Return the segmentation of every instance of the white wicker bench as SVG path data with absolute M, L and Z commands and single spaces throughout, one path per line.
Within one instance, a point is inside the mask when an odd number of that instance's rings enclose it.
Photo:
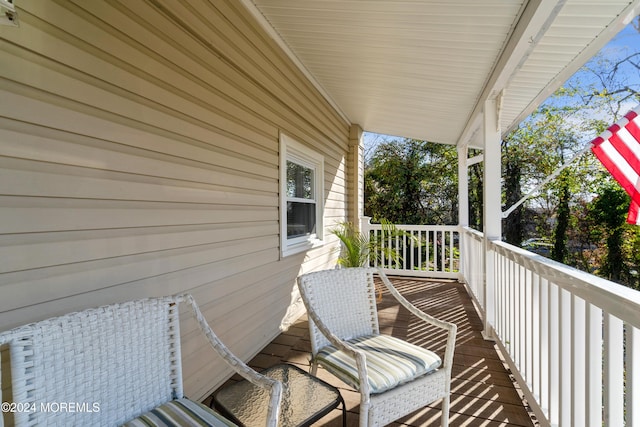
M 6 369 L 7 361 L 2 359 L 3 371 L 0 376 L 5 393 L 1 400 L 4 418 L 0 417 L 0 427 L 4 424 L 20 426 L 119 426 L 143 415 L 147 417 L 143 425 L 154 423 L 161 425 L 194 425 L 184 418 L 191 416 L 211 425 L 233 425 L 206 406 L 187 400 L 183 394 L 178 304 L 184 303 L 190 308 L 204 334 L 215 351 L 241 376 L 266 390 L 270 394 L 267 426 L 277 426 L 282 389 L 281 383 L 257 373 L 231 353 L 214 334 L 190 295 L 153 298 L 100 307 L 45 320 L 0 333 L 0 348 L 2 355 L 9 358 L 10 370 Z M 10 385 L 4 383 L 8 376 Z

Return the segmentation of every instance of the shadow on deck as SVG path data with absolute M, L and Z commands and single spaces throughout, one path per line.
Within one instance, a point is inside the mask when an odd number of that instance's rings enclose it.
M 494 345 L 481 337 L 482 324 L 463 285 L 454 281 L 391 277 L 392 282 L 405 297 L 419 308 L 434 316 L 457 324 L 458 330 L 452 377 L 452 388 L 450 418 L 450 426 L 530 426 L 534 425 L 518 392 Z M 378 306 L 381 333 L 389 334 L 429 348 L 443 355 L 445 344 L 441 338 L 441 331 L 432 331 L 399 306 L 390 295 L 384 293 L 382 301 Z M 282 362 L 288 362 L 308 371 L 310 354 L 310 343 L 306 315 L 266 347 L 249 364 L 258 371 Z M 359 395 L 320 367 L 317 376 L 339 388 L 348 408 L 347 426 L 358 426 Z M 441 403 L 438 401 L 390 425 L 395 426 L 440 426 Z M 335 410 L 315 425 L 341 426 L 341 414 L 339 410 Z

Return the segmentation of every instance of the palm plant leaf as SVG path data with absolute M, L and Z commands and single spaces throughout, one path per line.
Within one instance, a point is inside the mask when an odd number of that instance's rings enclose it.
M 359 267 L 367 265 L 371 256 L 375 261 L 379 261 L 383 258 L 397 264 L 403 261 L 398 249 L 395 245 L 396 237 L 400 237 L 402 241 L 411 240 L 416 240 L 416 237 L 402 230 L 399 230 L 395 225 L 388 221 L 383 219 L 381 222 L 381 233 L 375 234 L 370 240 L 370 236 L 357 231 L 353 223 L 349 222 L 340 222 L 331 232 L 338 237 L 342 244 L 341 253 L 338 259 L 338 264 L 344 267 Z
M 355 230 L 355 228 L 351 222 L 342 222 L 331 232 L 338 237 L 342 244 L 342 251 L 340 256 L 338 259 L 338 264 L 344 267 L 360 267 L 365 265 L 368 259 L 369 253 L 369 244 L 367 236 Z

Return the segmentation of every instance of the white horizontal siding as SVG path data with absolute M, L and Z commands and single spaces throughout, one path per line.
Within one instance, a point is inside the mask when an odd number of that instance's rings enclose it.
M 61 1 L 20 3 L 20 27 L 0 27 L 0 311 L 0 330 L 86 307 L 147 296 L 191 292 L 224 342 L 246 360 L 274 338 L 289 304 L 296 276 L 301 272 L 333 266 L 336 253 L 328 246 L 287 258 L 280 259 L 278 212 L 278 134 L 284 132 L 321 153 L 325 159 L 326 229 L 346 217 L 346 162 L 349 127 L 237 2 L 194 3 L 187 6 L 166 0 L 157 8 L 142 2 L 87 2 Z M 202 398 L 228 375 L 203 347 L 189 320 L 184 323 L 186 392 L 193 398 Z M 327 241 L 336 243 L 327 231 Z

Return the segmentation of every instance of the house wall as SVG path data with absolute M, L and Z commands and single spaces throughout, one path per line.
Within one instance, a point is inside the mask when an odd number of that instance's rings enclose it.
M 191 292 L 219 337 L 237 354 L 247 360 L 274 338 L 290 303 L 296 276 L 301 272 L 334 266 L 336 240 L 326 231 L 326 246 L 281 259 L 279 247 L 278 198 L 278 160 L 280 131 L 317 150 L 325 157 L 325 229 L 346 218 L 346 160 L 350 126 L 339 116 L 238 2 L 231 0 L 176 2 L 172 0 L 128 1 L 18 1 L 20 27 L 0 27 L 0 330 L 91 306 L 149 296 Z M 230 374 L 211 356 L 191 321 L 182 323 L 186 394 L 193 398 L 203 398 Z

